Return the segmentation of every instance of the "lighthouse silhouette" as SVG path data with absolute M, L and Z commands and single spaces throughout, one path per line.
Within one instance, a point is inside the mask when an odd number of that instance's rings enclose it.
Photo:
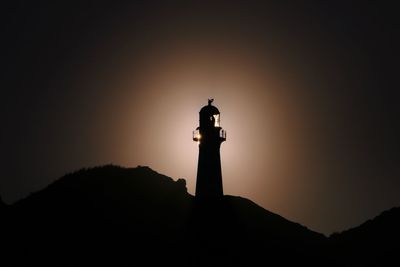
M 193 140 L 197 142 L 199 146 L 198 166 L 195 195 L 197 199 L 217 199 L 223 196 L 222 176 L 220 154 L 220 144 L 226 140 L 226 131 L 220 127 L 220 112 L 212 103 L 214 99 L 208 99 L 208 105 L 200 109 L 199 116 L 199 125 L 193 133 Z

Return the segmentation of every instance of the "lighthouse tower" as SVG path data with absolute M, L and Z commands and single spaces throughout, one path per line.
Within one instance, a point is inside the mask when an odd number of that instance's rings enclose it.
M 220 112 L 216 107 L 212 105 L 213 99 L 208 99 L 208 105 L 203 107 L 200 111 L 200 125 L 193 133 L 193 140 L 199 144 L 199 150 L 198 165 L 196 186 L 196 190 L 195 194 L 197 199 L 216 199 L 223 196 L 222 175 L 221 171 L 220 148 L 221 143 L 226 140 L 226 132 L 220 126 Z

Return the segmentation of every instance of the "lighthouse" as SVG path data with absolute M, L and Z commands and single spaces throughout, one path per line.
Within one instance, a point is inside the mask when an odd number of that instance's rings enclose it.
M 216 107 L 212 105 L 213 99 L 209 99 L 208 104 L 201 109 L 199 113 L 199 125 L 193 133 L 193 140 L 197 142 L 199 147 L 198 165 L 195 195 L 197 199 L 217 199 L 223 196 L 222 175 L 221 169 L 220 150 L 221 143 L 226 140 L 226 131 L 220 127 L 220 112 Z

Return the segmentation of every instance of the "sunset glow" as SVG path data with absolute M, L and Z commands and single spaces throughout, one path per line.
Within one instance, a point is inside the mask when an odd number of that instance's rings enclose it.
M 395 22 L 399 15 L 389 16 L 388 4 L 370 3 L 350 4 L 346 1 L 317 1 L 313 4 L 302 4 L 298 1 L 227 1 L 187 1 L 183 4 L 169 1 L 129 1 L 125 4 L 111 2 L 103 6 L 99 3 L 91 5 L 79 0 L 77 5 L 67 2 L 8 1 L 17 9 L 8 13 L 3 64 L 7 69 L 4 80 L 2 146 L 4 174 L 0 180 L 0 194 L 6 202 L 13 202 L 45 187 L 60 176 L 78 169 L 110 163 L 128 167 L 147 166 L 174 179 L 184 178 L 189 193 L 194 194 L 199 147 L 201 135 L 193 131 L 199 126 L 199 111 L 212 97 L 221 114 L 215 117 L 215 127 L 221 127 L 229 133 L 229 141 L 220 146 L 224 194 L 248 198 L 264 208 L 323 233 L 341 231 L 371 218 L 386 208 L 400 205 L 399 126 L 397 41 L 398 29 Z

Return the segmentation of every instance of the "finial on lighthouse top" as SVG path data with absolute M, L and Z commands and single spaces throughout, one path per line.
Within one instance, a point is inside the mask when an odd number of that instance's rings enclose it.
M 219 110 L 214 106 L 213 107 L 212 102 L 215 100 L 213 99 L 208 99 L 208 105 L 205 106 L 200 110 L 200 114 L 204 114 L 200 117 L 208 118 L 213 115 L 218 114 L 220 114 Z

